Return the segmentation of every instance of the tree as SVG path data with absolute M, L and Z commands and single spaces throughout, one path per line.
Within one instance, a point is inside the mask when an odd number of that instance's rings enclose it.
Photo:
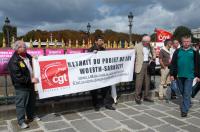
M 72 40 L 72 45 L 75 45 L 75 41 L 77 40 L 82 43 L 83 39 L 86 41 L 87 41 L 88 35 L 86 31 L 77 31 L 65 29 L 66 30 L 50 31 L 33 30 L 22 36 L 18 38 L 24 38 L 24 41 L 28 41 L 29 43 L 30 39 L 34 40 L 32 41 L 40 39 L 43 42 L 45 42 L 47 38 L 50 40 L 51 33 L 52 34 L 53 42 L 56 38 L 60 42 L 62 38 L 65 42 L 68 42 L 70 38 L 71 42 Z M 129 34 L 125 33 L 122 33 L 110 30 L 110 29 L 103 31 L 99 29 L 98 29 L 94 31 L 96 32 L 90 34 L 90 39 L 91 39 L 93 43 L 94 41 L 95 36 L 99 36 L 100 35 L 104 37 L 105 42 L 107 42 L 109 40 L 111 42 L 115 41 L 118 42 L 121 40 L 128 41 L 129 39 Z M 141 40 L 141 35 L 137 34 L 133 34 L 132 37 L 134 41 L 138 41 L 137 42 Z
M 175 30 L 173 34 L 173 37 L 179 40 L 179 43 L 181 41 L 181 37 L 184 36 L 189 36 L 193 37 L 193 36 L 190 29 L 184 26 L 178 26 Z
M 151 41 L 156 42 L 156 33 L 155 33 L 151 34 L 150 38 L 151 36 Z

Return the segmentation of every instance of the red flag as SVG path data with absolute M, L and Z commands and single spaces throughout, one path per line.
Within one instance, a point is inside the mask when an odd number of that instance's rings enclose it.
M 167 39 L 171 39 L 172 35 L 172 33 L 162 29 L 155 29 L 156 34 L 157 42 L 163 42 Z

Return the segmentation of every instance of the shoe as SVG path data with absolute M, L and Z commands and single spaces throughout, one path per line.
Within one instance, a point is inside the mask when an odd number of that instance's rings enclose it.
M 96 111 L 100 111 L 100 107 L 98 106 L 94 106 L 94 110 Z
M 116 108 L 112 106 L 105 106 L 106 109 L 112 110 L 116 110 Z
M 41 119 L 37 116 L 36 116 L 32 119 L 35 121 L 40 121 Z
M 170 97 L 172 98 L 170 99 L 176 99 L 176 96 L 174 95 Z
M 159 92 L 157 91 L 155 91 L 155 97 L 159 97 Z
M 185 112 L 181 112 L 181 117 L 187 117 L 187 113 Z
M 29 127 L 28 124 L 27 125 L 24 121 L 21 125 L 19 125 L 21 129 L 25 129 Z
M 28 124 L 29 123 L 33 121 L 40 121 L 41 119 L 37 116 L 35 116 L 35 117 L 31 119 L 27 119 Z
M 160 100 L 164 100 L 164 97 L 159 96 L 158 99 Z
M 141 102 L 142 104 L 141 99 L 135 98 L 136 105 L 137 104 L 141 104 Z
M 148 98 L 144 98 L 143 101 L 150 102 L 154 102 L 154 100 Z

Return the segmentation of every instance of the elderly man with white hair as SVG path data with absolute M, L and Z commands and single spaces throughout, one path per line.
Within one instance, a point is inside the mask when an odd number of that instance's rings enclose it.
M 34 115 L 35 107 L 35 98 L 34 83 L 38 83 L 38 79 L 33 77 L 32 64 L 32 57 L 26 51 L 26 46 L 24 42 L 22 41 L 16 41 L 13 48 L 15 49 L 15 51 L 10 60 L 8 64 L 8 67 L 12 81 L 13 84 L 15 88 L 16 98 L 15 96 L 16 111 L 18 123 L 20 127 L 20 128 L 24 129 L 29 127 L 25 120 L 25 114 L 27 117 L 27 122 L 30 122 L 34 120 L 40 120 L 40 118 L 39 118 Z
M 136 80 L 135 91 L 135 101 L 137 104 L 141 104 L 142 103 L 141 100 L 142 99 L 141 95 L 143 84 L 144 86 L 144 92 L 143 101 L 153 102 L 153 100 L 149 97 L 150 79 L 150 75 L 148 71 L 148 67 L 151 61 L 154 61 L 156 56 L 153 48 L 151 47 L 150 42 L 151 40 L 149 36 L 148 35 L 144 35 L 142 38 L 142 42 L 135 45 L 135 54 L 136 52 L 135 65 Z

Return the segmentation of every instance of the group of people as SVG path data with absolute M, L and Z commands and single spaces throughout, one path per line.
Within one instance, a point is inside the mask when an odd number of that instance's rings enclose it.
M 158 93 L 159 100 L 167 99 L 167 88 L 170 88 L 170 85 L 175 82 L 178 90 L 182 97 L 180 107 L 181 117 L 187 117 L 187 115 L 191 106 L 191 96 L 193 88 L 192 87 L 193 82 L 194 78 L 198 83 L 200 80 L 200 73 L 199 66 L 200 68 L 199 51 L 199 44 L 193 47 L 191 41 L 191 36 L 186 35 L 182 36 L 180 44 L 177 39 L 167 39 L 164 41 L 164 45 L 159 54 L 159 61 L 161 66 L 160 73 L 161 73 L 160 82 Z M 153 100 L 149 98 L 150 78 L 151 75 L 149 74 L 148 67 L 151 61 L 155 61 L 155 54 L 153 49 L 150 45 L 150 36 L 144 36 L 141 43 L 137 44 L 135 47 L 136 54 L 135 69 L 136 76 L 135 97 L 135 101 L 138 105 L 142 103 L 141 99 L 143 97 L 143 101 L 153 102 Z M 178 91 L 173 91 L 173 89 L 170 89 L 172 94 L 171 99 L 176 98 L 176 92 Z M 142 95 L 141 89 L 144 87 L 144 95 Z
M 187 115 L 191 106 L 191 101 L 192 87 L 193 81 L 195 78 L 198 82 L 199 81 L 200 73 L 199 68 L 200 64 L 199 55 L 199 51 L 198 49 L 193 47 L 191 43 L 191 36 L 182 36 L 180 45 L 177 39 L 174 40 L 166 39 L 164 43 L 164 46 L 160 52 L 159 56 L 159 60 L 161 65 L 161 82 L 159 88 L 159 99 L 162 100 L 167 96 L 166 93 L 167 87 L 168 85 L 169 87 L 172 82 L 176 81 L 177 87 L 177 88 L 182 96 L 181 104 L 180 109 L 182 118 L 183 117 L 187 117 Z M 176 92 L 171 89 L 172 93 L 172 100 L 175 96 L 176 99 Z
M 199 82 L 199 54 L 198 50 L 194 50 L 191 46 L 191 36 L 182 36 L 181 46 L 179 46 L 179 41 L 169 39 L 165 40 L 164 45 L 160 52 L 159 59 L 161 66 L 161 82 L 159 88 L 159 99 L 162 100 L 167 95 L 165 90 L 168 84 L 169 86 L 171 81 L 176 80 L 181 93 L 183 98 L 181 106 L 181 116 L 186 117 L 188 112 L 191 105 L 191 100 L 190 98 L 192 90 L 192 82 L 195 77 Z M 13 84 L 15 88 L 16 96 L 15 100 L 16 106 L 16 110 L 17 118 L 19 126 L 23 129 L 28 128 L 28 123 L 34 120 L 40 120 L 40 118 L 35 115 L 35 103 L 36 101 L 34 87 L 34 83 L 38 83 L 40 81 L 33 76 L 32 63 L 32 58 L 26 51 L 26 46 L 24 42 L 19 40 L 20 41 L 16 41 L 14 46 L 15 52 L 11 58 L 9 62 L 8 66 Z M 149 94 L 150 82 L 149 64 L 152 62 L 155 62 L 156 56 L 154 49 L 150 44 L 151 40 L 150 36 L 144 35 L 141 42 L 135 45 L 135 74 L 136 78 L 135 83 L 135 102 L 140 105 L 144 101 L 151 102 L 155 102 Z M 95 110 L 98 111 L 102 105 L 107 109 L 111 110 L 115 110 L 115 107 L 112 106 L 113 100 L 110 93 L 111 91 L 111 86 L 91 91 L 92 98 L 92 102 Z M 106 50 L 103 46 L 104 42 L 102 37 L 98 36 L 95 40 L 95 44 L 87 51 L 90 52 L 97 53 L 98 51 L 102 51 Z M 102 98 L 98 98 L 101 94 Z M 144 92 L 141 91 L 144 87 Z

